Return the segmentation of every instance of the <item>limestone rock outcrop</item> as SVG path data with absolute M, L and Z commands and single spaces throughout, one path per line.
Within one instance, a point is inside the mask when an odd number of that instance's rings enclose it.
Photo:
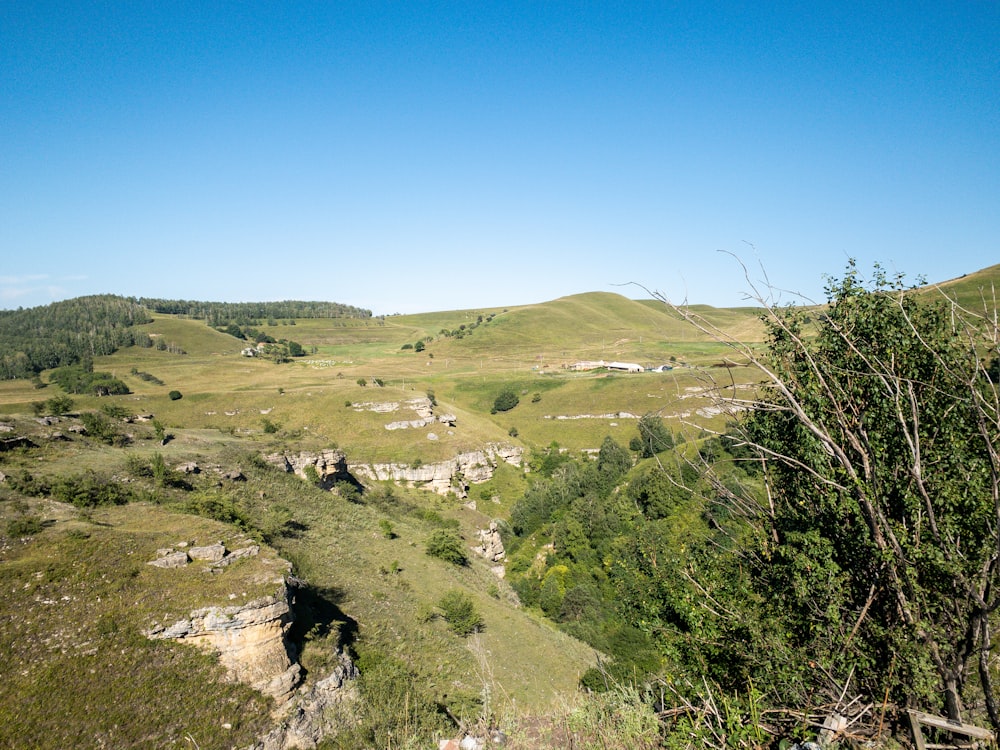
M 352 682 L 358 675 L 358 671 L 350 657 L 341 652 L 338 664 L 328 676 L 314 684 L 310 689 L 296 698 L 294 706 L 289 716 L 270 732 L 247 750 L 291 750 L 295 748 L 313 748 L 325 737 L 343 728 L 344 714 L 350 715 L 350 708 L 346 707 L 346 711 L 336 710 L 350 704 L 357 695 Z
M 506 554 L 497 523 L 493 520 L 489 525 L 488 529 L 482 529 L 478 531 L 480 543 L 474 550 L 491 563 L 501 563 L 505 558 Z
M 410 482 L 442 494 L 453 492 L 460 498 L 466 498 L 470 484 L 482 483 L 491 479 L 496 468 L 502 461 L 517 466 L 521 466 L 523 450 L 513 445 L 491 444 L 480 450 L 462 453 L 447 461 L 416 466 L 390 463 L 362 463 L 350 464 L 350 473 L 358 477 L 382 481 Z
M 272 696 L 280 703 L 286 701 L 301 679 L 301 667 L 292 657 L 293 648 L 285 639 L 293 618 L 287 587 L 283 581 L 275 593 L 238 606 L 202 608 L 191 612 L 189 617 L 168 626 L 159 626 L 146 632 L 147 637 L 155 639 L 170 639 L 192 644 L 206 650 L 218 653 L 220 661 L 232 678 Z
M 266 461 L 288 473 L 293 473 L 302 478 L 307 478 L 306 470 L 310 465 L 314 468 L 319 479 L 323 486 L 329 487 L 339 480 L 350 481 L 347 459 L 345 453 L 338 449 L 329 449 L 316 452 L 304 451 L 294 455 L 282 453 L 271 454 L 263 456 Z

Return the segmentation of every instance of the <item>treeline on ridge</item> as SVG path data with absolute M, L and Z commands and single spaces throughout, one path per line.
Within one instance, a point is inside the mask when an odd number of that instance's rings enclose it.
M 373 313 L 369 310 L 335 302 L 311 301 L 238 302 L 238 303 L 139 298 L 138 302 L 155 312 L 163 314 L 184 315 L 192 318 L 204 320 L 212 327 L 223 327 L 232 322 L 242 325 L 252 324 L 258 321 L 301 318 L 371 318 Z

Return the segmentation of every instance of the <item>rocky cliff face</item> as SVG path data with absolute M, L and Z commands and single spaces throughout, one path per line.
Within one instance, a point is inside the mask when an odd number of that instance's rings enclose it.
M 356 476 L 373 480 L 405 481 L 421 485 L 440 494 L 454 493 L 461 498 L 466 497 L 470 485 L 488 481 L 501 461 L 517 466 L 521 465 L 523 450 L 515 446 L 492 444 L 480 450 L 460 454 L 447 461 L 417 466 L 388 463 L 350 463 L 350 472 Z
M 288 473 L 293 473 L 302 478 L 307 478 L 306 469 L 311 466 L 315 471 L 322 485 L 328 488 L 338 481 L 351 481 L 346 455 L 343 451 L 335 449 L 329 449 L 317 452 L 305 451 L 293 455 L 282 453 L 269 454 L 263 457 L 266 461 Z
M 295 748 L 314 748 L 323 738 L 343 728 L 343 722 L 351 720 L 351 703 L 356 696 L 353 680 L 358 676 L 357 668 L 347 655 L 341 653 L 338 666 L 325 678 L 316 683 L 306 692 L 297 698 L 295 708 L 278 726 L 247 750 L 291 750 Z
M 417 466 L 393 463 L 349 463 L 343 450 L 327 450 L 316 452 L 303 452 L 293 455 L 278 453 L 264 456 L 265 460 L 287 472 L 306 478 L 306 468 L 312 465 L 323 487 L 329 488 L 339 481 L 353 482 L 356 478 L 383 481 L 410 482 L 443 495 L 453 491 L 460 498 L 466 497 L 470 485 L 488 481 L 501 461 L 521 467 L 523 450 L 513 445 L 490 444 L 483 449 L 460 454 L 449 460 Z
M 282 582 L 274 595 L 263 597 L 239 606 L 202 608 L 191 612 L 190 616 L 166 627 L 158 627 L 146 633 L 147 637 L 158 639 L 172 639 L 218 653 L 220 661 L 233 679 L 248 684 L 266 694 L 273 696 L 278 703 L 286 702 L 301 679 L 301 669 L 294 657 L 294 649 L 287 641 L 286 636 L 293 618 L 287 586 Z

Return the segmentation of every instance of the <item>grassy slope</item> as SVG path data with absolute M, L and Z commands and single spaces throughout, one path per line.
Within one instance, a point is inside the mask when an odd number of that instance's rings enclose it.
M 157 622 L 173 623 L 195 607 L 246 601 L 276 591 L 279 570 L 265 562 L 275 556 L 266 550 L 258 560 L 246 560 L 213 576 L 197 564 L 173 571 L 146 566 L 158 549 L 184 541 L 206 544 L 222 539 L 232 548 L 244 547 L 248 541 L 230 526 L 145 506 L 111 509 L 83 519 L 72 508 L 51 502 L 31 501 L 25 510 L 45 520 L 46 528 L 38 535 L 21 539 L 3 538 L 0 547 L 0 576 L 5 594 L 0 599 L 0 642 L 4 655 L 4 679 L 0 681 L 0 747 L 167 747 L 194 737 L 202 748 L 246 745 L 266 727 L 269 702 L 248 688 L 228 683 L 216 660 L 188 647 L 144 638 L 140 632 Z M 16 502 L 0 502 L 0 529 L 17 514 Z
M 315 351 L 299 361 L 280 366 L 238 356 L 243 344 L 196 321 L 160 316 L 146 329 L 187 353 L 132 348 L 94 362 L 97 369 L 112 370 L 132 387 L 133 395 L 111 398 L 137 412 L 153 412 L 177 437 L 163 448 L 141 438 L 150 428 L 136 425 L 137 441 L 129 451 L 164 453 L 170 463 L 187 459 L 236 461 L 243 451 L 261 452 L 281 447 L 312 448 L 340 445 L 352 460 L 435 461 L 491 441 L 519 442 L 529 449 L 555 441 L 572 449 L 596 448 L 607 433 L 626 445 L 635 428 L 629 419 L 600 416 L 615 412 L 660 413 L 677 428 L 721 427 L 726 417 L 696 413 L 708 404 L 701 391 L 718 375 L 746 383 L 753 374 L 744 368 L 713 369 L 729 352 L 688 327 L 656 300 L 635 301 L 602 293 L 571 296 L 540 305 L 480 311 L 455 311 L 363 321 L 308 320 L 267 330 L 277 338 L 290 338 Z M 469 545 L 491 515 L 502 516 L 525 483 L 516 472 L 504 471 L 490 485 L 472 488 L 479 510 L 414 490 L 396 489 L 393 501 L 375 506 L 355 506 L 287 477 L 261 474 L 244 490 L 247 504 L 260 503 L 259 490 L 307 526 L 301 536 L 280 541 L 281 549 L 313 583 L 336 591 L 343 616 L 356 622 L 362 643 L 406 658 L 439 694 L 477 695 L 485 685 L 525 707 L 539 707 L 572 685 L 591 659 L 590 651 L 528 614 L 512 608 L 510 593 L 479 564 L 455 569 L 425 556 L 422 543 L 433 527 L 406 508 L 428 508 L 458 521 Z M 424 431 L 386 431 L 386 421 L 409 418 L 405 412 L 388 416 L 346 407 L 346 402 L 403 400 L 434 391 L 440 409 L 458 414 L 458 426 L 431 442 Z M 79 472 L 83 466 L 113 471 L 124 461 L 122 452 L 76 439 L 57 448 L 45 447 L 27 457 L 2 456 L 0 470 L 23 460 L 42 473 Z M 474 642 L 454 638 L 439 620 L 425 619 L 440 595 L 453 586 L 471 593 L 487 621 L 486 631 Z M 3 562 L 0 573 L 13 592 L 27 568 L 38 567 L 26 551 L 48 555 L 55 571 L 71 545 L 87 543 L 64 534 L 69 515 L 22 549 L 23 568 Z M 634 375 L 570 372 L 565 366 L 577 360 L 602 358 L 660 364 L 673 358 L 681 365 L 669 372 Z M 762 331 L 754 309 L 695 308 L 698 313 L 742 341 L 760 341 Z M 28 413 L 30 403 L 56 394 L 23 381 L 0 383 L 0 413 Z M 1000 276 L 1000 265 L 938 286 L 969 305 Z M 516 384 L 522 401 L 511 413 L 489 415 L 492 399 L 504 384 Z M 153 524 L 138 507 L 123 510 L 112 526 L 121 534 Z M 492 313 L 496 316 L 460 340 L 438 334 Z M 35 687 L 17 681 L 0 704 L 21 706 L 14 694 L 37 695 Z M 152 385 L 130 374 L 133 368 L 156 375 L 165 385 Z M 401 347 L 427 336 L 432 339 L 422 354 Z M 55 623 L 35 617 L 40 629 L 33 637 L 41 642 Z M 11 605 L 24 612 L 38 609 L 38 602 L 14 598 Z M 78 407 L 95 408 L 110 400 L 79 397 Z M 398 536 L 386 539 L 378 523 L 390 519 Z M 387 387 L 359 386 L 357 379 L 383 378 Z M 64 611 L 86 631 L 86 614 Z M 277 434 L 264 434 L 264 418 L 280 426 Z M 492 675 L 475 654 L 491 654 Z M 303 657 L 321 664 L 316 646 Z M 173 388 L 185 394 L 178 402 L 166 397 Z M 48 508 L 45 517 L 58 518 L 65 510 Z M 59 659 L 45 662 L 39 670 L 55 669 Z M 9 502 L 0 504 L 2 513 L 14 513 Z M 8 609 L 7 631 L 17 610 Z M 17 546 L 7 540 L 5 556 Z M 517 441 L 506 433 L 517 427 Z
M 933 296 L 941 293 L 948 298 L 958 302 L 962 307 L 976 314 L 991 316 L 997 309 L 997 292 L 1000 287 L 1000 263 L 943 283 L 927 285 L 924 292 Z

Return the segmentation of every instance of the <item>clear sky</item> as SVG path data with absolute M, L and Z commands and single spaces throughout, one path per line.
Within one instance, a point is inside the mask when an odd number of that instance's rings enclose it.
M 0 308 L 27 307 L 92 293 L 226 301 L 332 300 L 384 314 L 520 305 L 593 290 L 648 297 L 634 282 L 680 301 L 741 305 L 748 287 L 736 258 L 777 287 L 821 300 L 825 275 L 841 276 L 848 258 L 940 282 L 1000 261 L 1000 1 L 908 2 L 458 2 L 380 1 L 280 2 L 35 2 L 0 3 Z

